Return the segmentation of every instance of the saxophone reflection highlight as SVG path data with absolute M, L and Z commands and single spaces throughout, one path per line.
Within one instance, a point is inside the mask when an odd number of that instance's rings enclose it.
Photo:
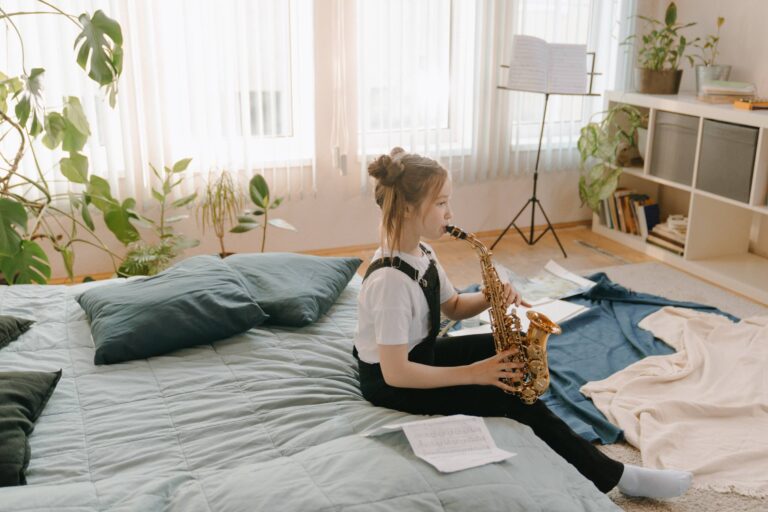
M 460 239 L 469 242 L 477 252 L 480 259 L 485 295 L 490 304 L 489 312 L 493 337 L 497 354 L 515 347 L 518 352 L 508 359 L 513 362 L 523 362 L 522 377 L 519 381 L 508 378 L 501 379 L 516 390 L 511 393 L 519 397 L 522 402 L 529 405 L 534 403 L 549 387 L 549 375 L 546 348 L 547 339 L 550 334 L 561 334 L 561 327 L 542 314 L 529 310 L 526 315 L 530 321 L 529 329 L 525 334 L 521 332 L 520 318 L 513 312 L 507 314 L 503 296 L 503 285 L 492 263 L 490 251 L 471 233 L 467 233 L 455 226 L 446 226 L 446 232 L 455 239 Z

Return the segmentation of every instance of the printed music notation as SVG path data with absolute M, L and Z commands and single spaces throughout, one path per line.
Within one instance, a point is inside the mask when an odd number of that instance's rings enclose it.
M 463 415 L 455 415 L 392 425 L 386 425 L 365 435 L 373 436 L 402 429 L 412 448 L 415 455 L 428 462 L 442 472 L 452 472 L 504 460 L 517 454 L 515 454 L 498 448 L 488 430 L 483 418 Z

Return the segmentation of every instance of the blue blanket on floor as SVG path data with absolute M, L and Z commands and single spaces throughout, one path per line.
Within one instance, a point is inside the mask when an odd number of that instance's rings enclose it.
M 550 388 L 541 398 L 553 412 L 561 418 L 577 433 L 588 440 L 608 444 L 616 442 L 622 436 L 622 431 L 607 421 L 590 400 L 582 395 L 579 390 L 582 385 L 589 381 L 601 380 L 647 356 L 671 354 L 674 350 L 649 332 L 638 327 L 638 323 L 646 316 L 665 306 L 685 307 L 722 314 L 735 321 L 739 319 L 710 306 L 694 303 L 674 301 L 654 295 L 633 292 L 613 282 L 603 273 L 597 273 L 587 277 L 598 284 L 584 294 L 568 299 L 572 302 L 588 306 L 589 310 L 562 324 L 563 334 L 548 337 L 548 362 L 550 370 Z

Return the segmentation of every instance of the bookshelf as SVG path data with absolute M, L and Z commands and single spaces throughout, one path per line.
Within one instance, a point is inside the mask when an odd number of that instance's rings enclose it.
M 649 195 L 658 202 L 662 222 L 669 214 L 683 214 L 689 219 L 683 254 L 679 255 L 647 242 L 642 237 L 613 229 L 602 223 L 600 215 L 593 215 L 593 231 L 697 276 L 732 290 L 764 304 L 768 304 L 768 112 L 738 110 L 729 105 L 710 104 L 699 101 L 692 95 L 649 95 L 630 92 L 608 91 L 604 98 L 606 109 L 618 103 L 633 105 L 648 115 L 647 145 L 642 166 L 625 168 L 618 186 Z M 684 168 L 676 168 L 672 162 L 685 162 Z M 725 136 L 711 135 L 721 129 L 725 131 Z

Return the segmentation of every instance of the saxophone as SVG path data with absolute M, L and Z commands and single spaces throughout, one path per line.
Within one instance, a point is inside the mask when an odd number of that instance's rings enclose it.
M 481 261 L 484 293 L 490 304 L 489 310 L 493 337 L 497 354 L 514 347 L 518 351 L 508 359 L 513 362 L 523 362 L 522 379 L 513 381 L 510 377 L 501 380 L 516 389 L 511 393 L 519 397 L 522 402 L 529 405 L 534 403 L 549 387 L 549 374 L 547 362 L 546 344 L 549 334 L 561 334 L 561 327 L 542 314 L 530 310 L 526 313 L 530 323 L 527 333 L 521 333 L 520 319 L 513 311 L 507 314 L 503 298 L 503 285 L 491 260 L 491 253 L 472 233 L 467 233 L 455 226 L 446 226 L 446 232 L 455 239 L 461 239 L 470 243 L 478 253 Z

